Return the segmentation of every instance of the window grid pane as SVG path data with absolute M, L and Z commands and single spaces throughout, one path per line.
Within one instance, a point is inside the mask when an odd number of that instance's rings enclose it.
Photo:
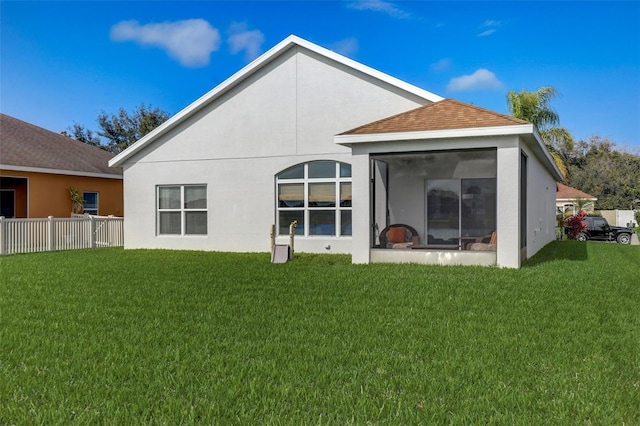
M 335 191 L 336 184 L 332 182 L 330 183 L 309 183 L 309 198 L 308 207 L 335 207 L 335 198 L 336 200 Z
M 180 202 L 181 196 L 180 191 L 180 187 L 160 187 L 158 191 L 159 203 L 159 209 L 180 209 Z
M 303 179 L 304 177 L 304 165 L 299 165 L 290 168 L 281 173 L 278 177 L 280 179 Z
M 351 182 L 340 182 L 340 207 L 352 207 L 352 186 Z
M 206 209 L 207 205 L 207 201 L 206 186 L 186 186 L 184 190 L 184 194 L 185 198 L 184 207 L 186 209 Z
M 351 165 L 346 163 L 340 163 L 340 177 L 351 177 Z
M 278 203 L 279 207 L 304 207 L 304 183 L 297 183 L 295 184 L 281 184 L 278 186 L 279 190 L 278 197 Z
M 181 235 L 181 212 L 159 212 L 159 230 L 160 234 L 173 235 Z
M 191 212 L 187 211 L 185 214 L 185 234 L 190 235 L 207 235 L 207 212 L 197 211 Z
M 335 222 L 335 210 L 311 210 L 309 213 L 309 235 L 336 235 Z
M 335 162 L 331 161 L 316 161 L 308 163 L 308 169 L 309 179 L 318 178 L 336 178 L 336 169 Z
M 279 235 L 288 235 L 290 225 L 293 221 L 297 221 L 297 226 L 295 230 L 295 235 L 304 235 L 305 224 L 304 219 L 304 210 L 284 210 L 279 212 Z
M 352 234 L 352 211 L 350 210 L 343 210 L 339 213 L 341 213 L 341 235 L 346 236 L 351 236 Z

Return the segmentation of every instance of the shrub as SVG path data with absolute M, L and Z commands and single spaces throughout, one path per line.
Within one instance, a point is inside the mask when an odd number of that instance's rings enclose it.
M 569 239 L 576 240 L 581 234 L 583 230 L 587 228 L 587 224 L 584 222 L 584 218 L 586 215 L 586 211 L 580 210 L 577 214 L 567 219 L 567 234 Z

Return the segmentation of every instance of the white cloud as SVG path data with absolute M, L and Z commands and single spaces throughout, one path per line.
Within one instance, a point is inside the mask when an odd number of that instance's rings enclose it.
M 489 19 L 484 21 L 484 23 L 479 27 L 482 28 L 489 28 L 476 35 L 479 37 L 482 37 L 490 35 L 496 32 L 497 31 L 496 27 L 500 27 L 501 26 L 501 22 L 496 20 L 491 20 Z
M 485 21 L 482 26 L 485 27 L 496 27 L 501 25 L 501 22 L 496 20 L 485 20 Z
M 502 88 L 502 83 L 499 81 L 494 73 L 486 69 L 479 69 L 470 75 L 465 75 L 460 77 L 452 78 L 447 86 L 447 90 L 456 91 L 490 90 L 498 90 Z
M 442 72 L 446 71 L 450 69 L 452 65 L 452 60 L 449 58 L 444 58 L 430 65 L 431 70 L 437 72 Z
M 347 2 L 347 7 L 357 10 L 367 10 L 385 13 L 391 17 L 404 19 L 411 18 L 411 14 L 403 10 L 395 4 L 391 2 L 383 0 L 356 0 Z
M 490 35 L 496 32 L 496 29 L 490 29 L 488 30 L 487 30 L 478 34 L 477 36 L 480 37 L 482 37 Z
M 357 52 L 359 46 L 357 38 L 348 38 L 343 40 L 342 40 L 329 45 L 329 48 L 335 52 L 340 54 L 344 56 L 350 56 Z
M 191 19 L 172 22 L 153 23 L 141 25 L 136 21 L 123 21 L 116 24 L 111 28 L 110 37 L 114 42 L 133 41 L 141 45 L 147 45 L 159 47 L 165 50 L 169 56 L 179 61 L 182 65 L 190 67 L 199 67 L 207 65 L 210 60 L 210 54 L 218 49 L 220 44 L 220 33 L 206 21 L 202 19 Z
M 250 61 L 260 56 L 262 43 L 264 42 L 264 34 L 258 30 L 248 31 L 246 23 L 233 23 L 228 32 L 229 34 L 228 41 L 230 48 L 232 54 L 236 54 L 241 51 L 245 51 L 245 60 Z

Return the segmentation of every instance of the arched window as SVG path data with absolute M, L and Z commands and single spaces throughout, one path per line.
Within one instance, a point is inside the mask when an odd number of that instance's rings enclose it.
M 351 236 L 352 214 L 352 192 L 351 165 L 346 163 L 331 161 L 314 161 L 294 166 L 283 171 L 276 175 L 277 197 L 277 226 L 279 235 L 288 235 L 290 222 L 297 221 L 296 235 L 311 236 Z

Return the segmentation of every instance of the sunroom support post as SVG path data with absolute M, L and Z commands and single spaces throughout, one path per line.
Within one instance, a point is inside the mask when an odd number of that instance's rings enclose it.
M 499 147 L 497 151 L 497 215 L 496 219 L 497 225 L 497 244 L 496 261 L 498 267 L 520 268 L 520 199 L 519 195 L 520 189 L 520 149 L 516 141 L 515 146 Z
M 370 174 L 370 163 L 368 153 L 357 153 L 354 147 L 352 161 L 352 190 L 354 202 L 352 209 L 352 263 L 370 263 L 370 258 L 371 213 Z

